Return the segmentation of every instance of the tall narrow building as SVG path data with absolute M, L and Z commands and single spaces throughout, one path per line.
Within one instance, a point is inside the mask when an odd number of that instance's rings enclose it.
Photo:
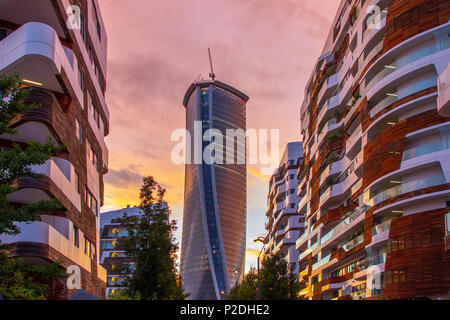
M 442 298 L 448 295 L 450 288 L 449 214 L 450 210 L 450 134 L 448 74 L 450 59 L 450 2 L 446 0 L 342 0 L 321 54 L 317 61 L 307 85 L 301 112 L 301 128 L 304 147 L 304 158 L 298 170 L 300 200 L 297 212 L 306 216 L 306 227 L 296 244 L 299 254 L 299 280 L 302 286 L 300 295 L 307 299 L 353 299 Z
M 296 178 L 299 165 L 302 160 L 303 150 L 303 146 L 301 142 L 292 142 L 287 144 L 279 165 L 269 180 L 269 190 L 267 200 L 267 209 L 266 214 L 267 220 L 265 227 L 267 231 L 267 235 L 265 241 L 267 244 L 265 251 L 265 255 L 274 254 L 279 254 L 288 263 L 290 271 L 294 273 L 298 273 L 298 251 L 296 250 L 295 243 L 299 236 L 304 230 L 304 216 L 297 213 L 297 206 L 299 202 L 299 197 L 297 194 L 298 185 L 300 181 Z
M 241 92 L 222 82 L 213 80 L 193 83 L 185 95 L 183 103 L 186 109 L 186 127 L 191 137 L 186 141 L 193 153 L 187 159 L 185 170 L 185 189 L 183 223 L 181 250 L 181 275 L 185 291 L 191 294 L 189 299 L 219 300 L 225 298 L 236 281 L 243 275 L 246 243 L 246 156 L 245 141 L 246 119 L 246 103 L 249 98 Z M 220 140 L 217 136 L 213 143 L 207 137 L 210 129 L 216 130 L 225 136 L 227 129 L 240 130 L 244 133 L 244 140 L 230 137 Z M 225 153 L 222 148 L 230 142 L 235 148 Z M 211 156 L 223 156 L 224 161 L 210 161 Z M 231 165 L 225 158 L 231 159 Z M 202 136 L 208 139 L 203 142 Z
M 18 205 L 45 199 L 58 199 L 64 208 L 55 216 L 42 215 L 38 221 L 30 224 L 20 224 L 21 234 L 14 236 L 1 236 L 1 240 L 12 245 L 11 257 L 21 257 L 26 263 L 43 264 L 60 261 L 65 269 L 72 266 L 80 271 L 80 281 L 76 281 L 68 288 L 65 281 L 53 284 L 52 289 L 59 288 L 51 298 L 68 298 L 79 288 L 101 297 L 105 297 L 106 271 L 99 264 L 99 244 L 100 208 L 103 204 L 104 187 L 103 176 L 108 171 L 108 151 L 104 139 L 109 131 L 109 112 L 105 101 L 106 81 L 106 64 L 107 38 L 97 0 L 38 0 L 0 0 L 0 75 L 19 73 L 22 85 L 30 87 L 31 91 L 25 102 L 41 105 L 36 109 L 16 119 L 10 125 L 19 132 L 17 136 L 1 136 L 0 143 L 7 147 L 11 141 L 22 142 L 33 141 L 44 142 L 50 137 L 55 143 L 65 145 L 67 150 L 60 155 L 53 157 L 43 165 L 32 167 L 34 171 L 43 175 L 43 179 L 23 178 L 16 182 L 19 190 L 9 195 L 9 200 Z
M 141 208 L 136 206 L 133 207 L 127 206 L 128 207 L 118 210 L 101 213 L 100 224 L 100 263 L 107 271 L 107 278 L 106 297 L 119 293 L 119 291 L 126 289 L 125 280 L 128 275 L 124 275 L 120 270 L 126 265 L 134 265 L 134 259 L 127 256 L 126 252 L 120 245 L 120 239 L 129 235 L 128 230 L 118 222 L 118 219 L 123 217 L 125 213 L 128 216 L 140 217 L 142 214 Z
M 123 267 L 127 265 L 133 267 L 135 263 L 135 258 L 127 256 L 126 250 L 121 245 L 120 240 L 129 236 L 128 229 L 118 222 L 118 218 L 122 218 L 125 214 L 129 217 L 135 217 L 138 219 L 142 217 L 143 213 L 140 207 L 136 206 L 132 207 L 129 204 L 127 207 L 119 210 L 110 211 L 101 213 L 100 224 L 100 263 L 107 271 L 107 278 L 106 297 L 119 293 L 119 291 L 126 289 L 126 278 L 130 274 L 123 274 Z M 167 208 L 169 204 L 163 203 L 161 208 Z

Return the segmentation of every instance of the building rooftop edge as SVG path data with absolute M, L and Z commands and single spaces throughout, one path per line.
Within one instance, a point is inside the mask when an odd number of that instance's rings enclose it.
M 250 99 L 247 95 L 231 86 L 227 84 L 217 80 L 213 81 L 211 80 L 207 80 L 205 81 L 195 82 L 191 84 L 186 93 L 183 100 L 183 106 L 187 106 L 190 97 L 195 90 L 197 86 L 203 87 L 207 87 L 211 85 L 217 86 L 218 87 L 233 94 L 246 102 Z

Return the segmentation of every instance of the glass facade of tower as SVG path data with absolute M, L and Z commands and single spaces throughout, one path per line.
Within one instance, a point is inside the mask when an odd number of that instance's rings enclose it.
M 246 130 L 246 103 L 248 97 L 236 90 L 217 81 L 193 84 L 186 95 L 185 101 L 186 111 L 186 126 L 191 136 L 192 155 L 186 166 L 182 248 L 181 253 L 181 273 L 184 287 L 191 299 L 224 299 L 239 276 L 243 274 L 244 268 L 246 225 L 246 183 L 245 142 L 234 140 L 235 149 L 231 151 L 235 164 L 218 161 L 211 163 L 207 161 L 195 161 L 195 154 L 215 156 L 226 155 L 224 148 L 227 140 L 211 139 L 204 141 L 195 136 L 195 127 L 201 125 L 200 134 L 205 135 L 211 129 L 221 132 L 225 138 L 227 129 L 239 129 Z M 195 140 L 202 142 L 195 146 Z M 238 148 L 241 142 L 243 148 Z

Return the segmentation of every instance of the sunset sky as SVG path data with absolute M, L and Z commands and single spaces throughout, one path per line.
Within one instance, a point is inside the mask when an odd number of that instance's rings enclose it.
M 225 82 L 246 93 L 250 98 L 247 107 L 247 128 L 262 129 L 280 129 L 280 149 L 284 149 L 285 144 L 299 139 L 299 111 L 304 93 L 304 88 L 325 41 L 340 0 L 168 0 L 99 0 L 108 35 L 107 102 L 111 113 L 110 134 L 106 139 L 110 153 L 110 168 L 105 180 L 105 204 L 103 211 L 139 204 L 138 191 L 144 175 L 152 175 L 167 188 L 167 200 L 180 227 L 176 237 L 181 240 L 184 182 L 184 166 L 171 163 L 171 151 L 176 143 L 170 140 L 172 131 L 185 127 L 185 110 L 182 105 L 182 99 L 188 87 L 200 74 L 206 79 L 209 73 L 208 46 L 212 50 L 215 74 L 218 80 Z M 258 236 L 266 234 L 264 228 L 269 176 L 262 176 L 258 166 L 249 166 L 248 173 L 247 271 L 250 265 L 255 265 L 260 246 L 252 241 Z

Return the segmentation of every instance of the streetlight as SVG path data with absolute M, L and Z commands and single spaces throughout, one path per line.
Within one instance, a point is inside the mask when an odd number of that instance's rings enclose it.
M 240 271 L 237 269 L 236 268 L 234 272 L 236 275 L 235 291 L 235 300 L 238 300 L 238 287 L 239 275 Z
M 262 253 L 265 247 L 266 243 L 265 238 L 264 236 L 260 236 L 253 241 L 255 242 L 259 242 L 263 243 L 263 247 L 262 247 L 258 256 L 257 263 L 257 300 L 260 300 L 260 260 L 261 253 Z

